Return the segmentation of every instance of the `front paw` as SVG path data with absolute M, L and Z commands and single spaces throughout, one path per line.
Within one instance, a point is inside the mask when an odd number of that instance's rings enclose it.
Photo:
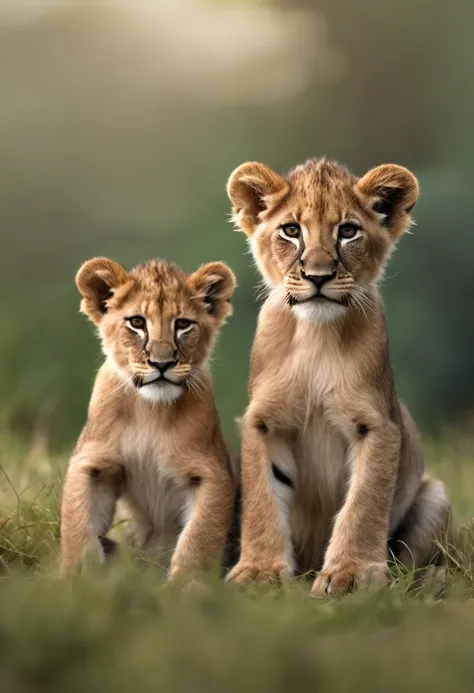
M 197 567 L 192 568 L 188 565 L 172 564 L 170 567 L 167 577 L 167 582 L 176 582 L 181 583 L 186 587 L 198 584 L 202 584 L 203 576 L 202 571 Z
M 318 575 L 313 585 L 311 593 L 314 597 L 320 597 L 330 596 L 339 597 L 349 592 L 352 592 L 358 589 L 366 589 L 372 586 L 380 585 L 378 586 L 386 585 L 388 581 L 387 571 L 387 567 L 385 563 L 371 563 L 356 561 L 346 561 L 339 563 L 329 564 L 323 567 L 322 571 Z
M 289 565 L 283 561 L 276 561 L 267 565 L 251 561 L 241 560 L 229 573 L 226 578 L 226 583 L 231 583 L 244 584 L 248 583 L 269 584 L 279 584 L 290 579 L 292 575 L 292 572 Z

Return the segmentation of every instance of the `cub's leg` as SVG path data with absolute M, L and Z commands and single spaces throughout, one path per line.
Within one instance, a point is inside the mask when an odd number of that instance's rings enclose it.
M 349 455 L 351 465 L 351 474 L 346 499 L 335 520 L 332 535 L 326 552 L 322 569 L 315 581 L 312 590 L 313 596 L 341 595 L 355 588 L 364 588 L 371 584 L 383 584 L 387 582 L 387 544 L 389 533 L 389 517 L 399 464 L 401 441 L 400 427 L 390 421 L 389 417 L 376 409 L 373 400 L 366 397 L 365 401 L 361 397 L 351 419 L 354 423 L 347 428 L 347 437 L 353 437 Z
M 71 460 L 65 479 L 61 510 L 60 577 L 69 576 L 89 554 L 95 554 L 101 561 L 107 553 L 108 541 L 104 538 L 112 523 L 117 499 L 121 494 L 124 482 L 124 473 L 121 465 L 111 464 L 101 459 L 94 460 L 80 456 Z
M 425 476 L 421 482 L 420 487 L 410 508 L 388 544 L 396 559 L 410 570 L 424 568 L 431 564 L 439 565 L 443 563 L 443 557 L 436 542 L 443 543 L 450 529 L 451 517 L 451 504 L 444 484 L 439 480 Z
M 207 565 L 222 558 L 225 545 L 233 514 L 235 493 L 233 481 L 230 474 L 217 460 L 213 462 L 209 457 L 200 463 L 193 460 L 192 487 L 190 492 L 192 496 L 185 514 L 185 526 L 179 537 L 171 562 L 169 577 L 174 578 L 178 576 L 193 576 L 202 571 Z
M 273 582 L 291 576 L 294 570 L 293 549 L 291 538 L 291 518 L 293 502 L 295 466 L 293 457 L 289 447 L 282 439 L 276 438 L 267 419 L 250 408 L 245 417 L 243 423 L 241 474 L 243 504 L 241 546 L 241 555 L 238 563 L 230 572 L 227 579 L 231 581 L 242 582 L 253 580 L 260 582 Z

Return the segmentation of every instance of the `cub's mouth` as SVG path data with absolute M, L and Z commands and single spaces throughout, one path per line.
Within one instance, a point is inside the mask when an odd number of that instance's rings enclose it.
M 159 376 L 153 380 L 143 383 L 141 387 L 145 387 L 149 385 L 157 385 L 172 384 L 176 384 L 171 381 L 165 377 L 163 376 Z
M 326 304 L 346 305 L 344 296 L 339 300 L 331 298 L 321 294 L 314 294 L 313 296 L 306 298 L 299 299 L 291 295 L 288 298 L 288 304 L 292 307 L 299 305 L 308 304 Z
M 137 389 L 141 389 L 151 385 L 162 387 L 169 385 L 173 385 L 178 386 L 181 384 L 172 381 L 162 375 L 157 375 L 157 377 L 152 380 L 146 380 L 140 376 L 133 376 L 133 383 Z

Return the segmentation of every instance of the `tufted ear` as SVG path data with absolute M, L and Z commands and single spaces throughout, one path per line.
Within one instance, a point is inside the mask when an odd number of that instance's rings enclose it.
M 76 284 L 82 297 L 81 307 L 81 311 L 86 314 L 97 326 L 108 309 L 107 300 L 112 296 L 115 289 L 127 282 L 128 276 L 125 270 L 117 263 L 109 259 L 100 257 L 102 258 L 95 258 L 84 263 L 76 275 Z
M 368 200 L 369 204 L 375 212 L 383 215 L 382 224 L 388 228 L 395 240 L 406 229 L 410 222 L 409 215 L 417 200 L 419 192 L 419 187 L 416 177 L 406 168 L 392 164 L 384 164 L 371 170 L 358 181 L 357 187 Z
M 285 198 L 289 191 L 289 185 L 286 180 L 263 164 L 251 162 L 240 165 L 231 175 L 227 185 L 228 196 L 233 206 L 233 219 L 235 224 L 249 236 L 253 234 L 257 225 L 262 219 L 265 212 L 271 210 Z
M 215 320 L 218 326 L 222 325 L 226 317 L 232 314 L 232 308 L 230 301 L 236 286 L 236 279 L 234 273 L 224 263 L 218 262 L 213 262 L 202 266 L 189 277 L 189 283 L 194 293 L 195 297 L 201 301 L 207 311 Z

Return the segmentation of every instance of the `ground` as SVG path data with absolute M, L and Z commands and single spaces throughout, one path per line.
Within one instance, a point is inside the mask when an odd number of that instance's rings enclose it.
M 27 445 L 5 431 L 0 436 L 0 684 L 1 693 L 126 692 L 226 692 L 341 691 L 471 691 L 474 687 L 474 541 L 471 522 L 474 511 L 474 440 L 468 436 L 447 434 L 442 442 L 426 444 L 428 466 L 449 485 L 460 530 L 456 545 L 445 547 L 451 557 L 450 586 L 445 600 L 435 600 L 429 592 L 408 592 L 412 576 L 396 573 L 389 590 L 353 595 L 339 601 L 311 600 L 307 583 L 301 582 L 279 589 L 242 591 L 224 586 L 211 575 L 203 589 L 184 591 L 178 586 L 165 585 L 159 572 L 153 567 L 139 569 L 125 558 L 106 571 L 86 574 L 70 585 L 60 583 L 55 575 L 58 546 L 58 501 L 66 455 L 51 455 L 40 435 Z

